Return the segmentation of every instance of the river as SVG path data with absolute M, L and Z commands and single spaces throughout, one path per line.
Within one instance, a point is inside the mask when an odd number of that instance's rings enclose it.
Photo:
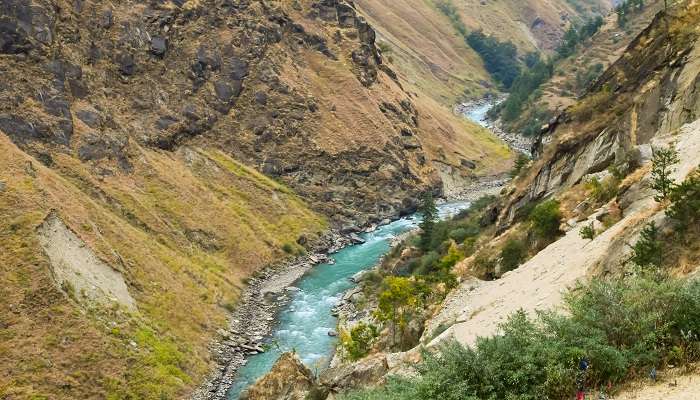
M 241 391 L 270 370 L 277 359 L 285 351 L 295 351 L 302 361 L 313 370 L 317 368 L 324 368 L 332 356 L 338 338 L 327 335 L 336 328 L 337 319 L 331 315 L 331 310 L 345 292 L 355 284 L 348 279 L 358 272 L 371 268 L 378 262 L 381 256 L 389 251 L 392 238 L 417 227 L 421 219 L 417 216 L 409 216 L 380 227 L 373 232 L 361 235 L 366 242 L 362 244 L 347 247 L 332 255 L 335 264 L 321 264 L 313 268 L 296 283 L 296 288 L 289 303 L 280 309 L 271 337 L 266 340 L 267 351 L 250 357 L 245 365 L 238 370 L 234 383 L 228 392 L 227 397 L 232 400 L 238 399 Z M 446 218 L 469 206 L 469 202 L 451 202 L 437 205 L 441 218 Z
M 227 393 L 228 400 L 237 400 L 243 390 L 269 371 L 282 353 L 288 351 L 295 351 L 302 361 L 313 370 L 325 368 L 333 354 L 338 339 L 327 334 L 336 329 L 337 319 L 331 315 L 331 310 L 346 291 L 355 285 L 348 279 L 359 272 L 373 267 L 383 255 L 389 251 L 391 240 L 401 234 L 417 227 L 420 221 L 419 216 L 409 216 L 380 227 L 376 231 L 363 234 L 364 244 L 347 247 L 332 256 L 335 264 L 320 264 L 304 275 L 296 284 L 291 300 L 280 309 L 271 336 L 265 340 L 267 351 L 249 357 L 246 364 L 237 370 L 233 384 Z M 488 129 L 493 128 L 487 119 L 487 111 L 502 99 L 479 101 L 458 106 L 456 110 L 465 117 Z M 469 206 L 469 201 L 443 203 L 438 206 L 441 218 L 446 218 Z

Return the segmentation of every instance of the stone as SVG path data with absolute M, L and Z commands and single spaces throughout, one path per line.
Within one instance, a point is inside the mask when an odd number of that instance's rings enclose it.
M 167 41 L 164 37 L 158 36 L 154 36 L 151 40 L 150 50 L 152 54 L 161 57 L 165 55 L 168 46 Z
M 125 76 L 129 76 L 133 75 L 136 71 L 136 66 L 135 61 L 133 55 L 126 53 L 122 53 L 117 56 L 117 62 L 119 69 L 120 73 Z
M 366 242 L 367 241 L 355 233 L 351 233 L 349 236 L 350 239 L 353 244 L 362 244 Z
M 240 81 L 247 77 L 249 72 L 249 67 L 248 63 L 244 60 L 239 58 L 232 58 L 230 61 L 230 73 L 229 75 L 232 80 L 236 81 Z
M 4 20 L 0 20 L 0 53 L 5 54 L 16 54 L 27 53 L 32 47 L 28 33 L 18 25 L 17 21 L 2 19 Z
M 156 127 L 160 130 L 166 130 L 171 126 L 178 122 L 174 117 L 168 116 L 161 116 L 156 122 Z
M 96 112 L 91 110 L 83 109 L 76 111 L 75 116 L 83 122 L 90 127 L 95 129 L 100 127 L 102 123 L 102 119 L 100 115 Z
M 477 167 L 476 163 L 475 163 L 472 161 L 464 159 L 460 159 L 460 162 L 461 166 L 471 169 L 475 169 Z
M 239 97 L 241 93 L 242 89 L 242 81 L 234 81 L 230 84 L 224 81 L 216 81 L 214 84 L 214 88 L 217 98 L 224 103 L 228 103 L 235 98 Z
M 351 388 L 364 387 L 376 384 L 382 380 L 389 370 L 385 355 L 379 354 L 374 356 L 370 356 L 354 363 L 344 364 L 333 368 L 329 368 L 322 372 L 320 379 L 320 383 L 326 388 L 335 393 Z
M 102 13 L 100 22 L 100 26 L 104 29 L 108 29 L 112 26 L 113 22 L 113 13 L 111 9 L 105 9 Z
M 336 6 L 337 12 L 337 16 L 339 24 L 342 28 L 351 28 L 355 27 L 356 23 L 356 13 L 354 9 L 349 5 L 344 3 L 341 3 Z
M 262 92 L 256 92 L 255 95 L 255 100 L 257 104 L 262 105 L 267 105 L 268 99 L 268 97 L 266 93 Z
M 274 400 L 279 399 L 300 400 L 305 399 L 316 386 L 316 381 L 314 376 L 310 369 L 304 365 L 294 353 L 287 352 L 281 355 L 268 374 L 265 375 L 252 385 L 240 395 L 240 399 L 245 400 Z

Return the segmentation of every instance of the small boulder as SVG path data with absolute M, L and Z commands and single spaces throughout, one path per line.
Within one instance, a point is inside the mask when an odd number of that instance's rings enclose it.
M 151 45 L 150 49 L 151 53 L 159 57 L 163 57 L 167 50 L 167 41 L 164 37 L 158 36 L 154 36 L 151 40 Z

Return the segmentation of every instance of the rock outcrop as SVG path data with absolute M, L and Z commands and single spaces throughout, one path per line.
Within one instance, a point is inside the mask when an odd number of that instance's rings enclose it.
M 684 124 L 694 121 L 700 113 L 700 48 L 698 44 L 697 15 L 692 13 L 668 14 L 660 12 L 647 28 L 630 44 L 625 54 L 600 77 L 587 97 L 577 105 L 566 110 L 548 132 L 535 143 L 532 152 L 540 156 L 525 181 L 508 200 L 500 219 L 502 228 L 511 223 L 521 207 L 579 183 L 584 176 L 603 171 L 611 165 L 623 166 L 638 165 L 640 156 L 654 138 L 676 131 Z
M 240 398 L 243 400 L 303 400 L 308 399 L 309 394 L 316 389 L 316 380 L 312 373 L 299 359 L 294 353 L 284 353 L 280 357 L 271 370 L 271 371 L 242 393 Z

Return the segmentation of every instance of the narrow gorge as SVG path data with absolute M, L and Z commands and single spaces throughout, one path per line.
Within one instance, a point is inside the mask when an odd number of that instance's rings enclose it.
M 691 399 L 700 389 L 695 381 L 700 360 L 700 208 L 700 2 L 690 0 L 2 0 L 0 12 L 0 400 L 96 399 L 119 400 L 368 400 L 637 398 Z

